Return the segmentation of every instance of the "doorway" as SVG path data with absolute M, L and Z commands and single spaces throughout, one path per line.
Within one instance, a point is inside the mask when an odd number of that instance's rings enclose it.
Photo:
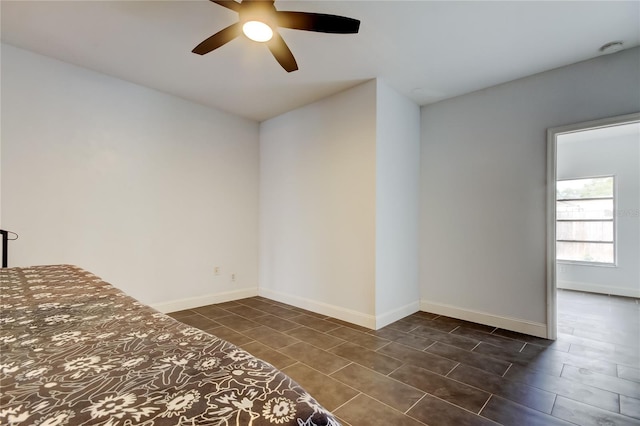
M 547 337 L 556 340 L 558 333 L 558 291 L 569 291 L 561 301 L 575 300 L 577 292 L 588 296 L 590 301 L 598 294 L 640 298 L 640 271 L 637 260 L 640 255 L 640 220 L 639 216 L 640 180 L 640 113 L 547 129 L 548 152 L 547 197 Z

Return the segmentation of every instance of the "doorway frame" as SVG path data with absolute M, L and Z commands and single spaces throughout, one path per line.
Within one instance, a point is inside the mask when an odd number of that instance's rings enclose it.
M 631 123 L 640 122 L 640 112 L 577 123 L 547 129 L 547 220 L 547 260 L 546 264 L 547 286 L 547 339 L 557 340 L 557 297 L 556 268 L 556 189 L 557 173 L 557 137 L 560 135 Z

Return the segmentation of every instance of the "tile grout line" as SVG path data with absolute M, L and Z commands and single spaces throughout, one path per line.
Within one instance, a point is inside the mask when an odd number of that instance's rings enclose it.
M 406 364 L 403 363 L 403 364 L 399 366 L 384 376 L 391 378 L 392 378 L 391 375 L 401 368 L 405 366 Z M 378 374 L 383 374 L 381 373 L 380 373 Z
M 483 392 L 492 395 L 498 396 L 517 405 L 548 415 L 551 415 L 537 408 L 532 407 L 513 400 L 509 397 L 497 395 L 490 391 L 486 389 L 482 388 L 476 386 L 457 379 L 446 376 L 449 379 L 466 386 Z M 504 379 L 514 383 L 519 383 L 528 387 L 536 388 L 545 392 L 551 393 L 557 396 L 558 394 L 535 386 L 529 385 L 525 383 L 517 382 L 513 380 L 504 378 Z M 465 408 L 451 402 L 441 399 L 448 403 L 463 409 L 467 411 L 472 412 Z M 586 403 L 581 402 L 585 405 Z M 435 398 L 442 399 L 437 397 Z
M 430 425 L 427 425 L 423 422 L 411 416 L 408 416 L 398 409 L 364 392 L 361 392 L 361 394 L 368 398 L 369 398 L 387 407 L 393 411 L 394 411 L 403 415 L 404 416 L 406 416 L 411 419 L 422 425 L 428 426 Z M 420 391 L 424 394 L 420 399 L 424 398 L 426 396 L 426 392 L 422 391 Z
M 402 385 L 413 389 L 424 394 L 428 394 L 429 393 L 413 385 L 408 384 L 400 380 L 393 377 L 386 376 L 369 367 L 363 365 L 358 363 L 353 362 L 350 364 L 355 364 L 359 367 L 369 370 L 375 374 L 379 374 L 384 377 L 392 381 Z M 362 392 L 367 396 L 381 403 L 390 407 L 399 412 L 401 412 L 400 410 L 370 395 L 365 392 Z M 350 385 L 344 382 L 337 378 L 331 377 L 350 387 Z M 439 399 L 442 399 L 430 394 L 429 395 Z M 435 374 L 439 374 L 432 371 L 426 370 Z M 449 404 L 456 405 L 451 403 Z M 346 366 L 342 368 L 346 368 Z
M 372 351 L 375 352 L 377 353 L 380 350 L 389 345 L 392 343 L 396 342 L 394 341 L 390 341 L 386 343 L 382 346 Z M 359 344 L 358 346 L 360 346 Z
M 305 363 L 302 361 L 295 359 L 294 359 L 296 362 L 311 369 L 320 374 L 327 377 L 338 381 L 342 384 L 352 389 L 356 390 L 358 390 L 330 376 L 332 375 L 329 374 L 333 374 L 341 370 L 341 369 L 346 367 L 346 366 L 339 369 L 332 373 L 328 374 L 321 371 L 310 365 Z
M 491 419 L 482 416 L 478 413 L 476 413 L 472 411 L 467 408 L 460 406 L 450 401 L 444 399 L 440 397 L 434 395 L 427 392 L 425 392 L 425 396 L 428 395 L 445 403 L 468 413 L 470 413 L 474 415 L 475 416 L 482 417 L 486 419 L 491 420 Z M 485 403 L 485 407 L 491 398 L 493 394 L 490 393 L 485 391 L 485 393 L 489 393 L 489 397 Z
M 270 348 L 276 351 L 280 352 L 281 349 L 285 349 L 292 346 L 302 342 L 303 341 L 298 340 L 298 342 L 295 342 L 285 346 L 278 348 Z M 264 345 L 268 347 L 270 347 L 269 346 L 263 343 L 262 344 Z M 282 355 L 289 356 L 285 354 L 284 354 Z M 289 357 L 290 358 L 294 359 L 295 358 Z M 293 339 L 293 336 L 289 336 L 292 337 Z M 246 336 L 249 337 L 251 336 Z
M 513 363 L 509 363 L 509 365 L 505 371 L 502 375 L 503 379 L 507 373 L 513 365 Z
M 460 365 L 462 364 L 458 362 L 444 377 L 445 377 L 449 378 L 447 377 Z M 460 383 L 463 383 L 461 382 L 457 381 Z M 453 380 L 455 380 L 454 378 Z
M 405 415 L 403 412 L 396 408 L 372 396 L 368 394 L 363 392 L 364 395 L 385 406 L 388 407 L 394 411 L 400 413 L 404 416 Z M 413 417 L 409 416 L 408 417 L 416 421 L 421 424 L 425 424 L 425 423 Z M 426 396 L 426 392 L 422 391 L 419 391 L 424 394 L 420 399 L 424 398 Z
M 427 393 L 423 391 L 424 393 L 419 399 L 406 410 L 402 413 L 405 415 L 409 415 L 407 413 L 413 408 L 421 401 L 426 397 Z
M 284 372 L 284 370 L 295 366 L 299 364 L 304 364 L 298 360 L 296 360 L 294 359 L 295 362 L 292 364 L 285 367 L 281 369 L 280 370 Z
M 358 391 L 358 393 L 353 397 L 343 403 L 337 407 L 330 411 L 332 412 L 336 412 L 347 404 L 352 401 L 356 398 L 361 395 L 367 395 L 362 392 L 356 389 L 354 389 Z
M 478 412 L 477 415 L 481 415 L 481 413 L 492 398 L 494 395 L 492 392 L 489 396 L 489 398 L 485 402 L 481 408 Z
M 549 415 L 558 418 L 552 414 L 554 410 L 558 397 L 558 395 L 556 392 L 554 399 L 551 409 L 552 410 L 548 413 Z
M 428 349 L 432 347 L 438 343 L 438 341 L 434 340 L 433 343 L 432 343 L 428 346 L 421 351 L 423 352 L 427 352 Z
M 327 375 L 327 376 L 331 376 L 342 370 L 347 367 L 354 364 L 358 364 L 352 361 L 348 360 L 350 361 L 349 364 L 345 365 L 346 366 L 341 367 L 334 371 L 328 374 Z

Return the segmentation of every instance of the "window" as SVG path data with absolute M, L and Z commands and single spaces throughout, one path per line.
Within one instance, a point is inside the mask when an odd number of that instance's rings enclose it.
M 614 176 L 600 177 L 557 181 L 556 210 L 556 260 L 594 264 L 615 264 Z

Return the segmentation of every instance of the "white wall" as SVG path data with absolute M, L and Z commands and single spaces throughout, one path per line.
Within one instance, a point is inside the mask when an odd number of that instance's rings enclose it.
M 409 162 L 412 107 L 375 80 L 275 118 L 260 125 L 145 88 L 4 45 L 2 51 L 2 153 L 1 163 L 2 227 L 20 233 L 20 240 L 11 243 L 11 265 L 72 262 L 97 273 L 146 303 L 175 308 L 203 305 L 227 297 L 255 294 L 258 279 L 257 236 L 260 231 L 260 284 L 264 295 L 362 324 L 375 324 L 375 314 L 411 302 L 411 175 L 416 172 L 409 163 L 407 175 L 397 174 L 396 160 Z M 420 298 L 423 309 L 540 335 L 545 333 L 545 128 L 639 111 L 640 49 L 636 48 L 516 81 L 421 108 Z M 404 258 L 408 269 L 401 271 L 402 291 L 391 293 L 392 284 L 376 288 L 376 280 L 390 283 Z M 405 256 L 387 257 L 381 241 L 401 241 Z M 381 224 L 395 222 L 402 215 L 407 224 L 397 236 Z M 397 108 L 407 111 L 405 134 L 402 113 L 386 124 L 379 119 Z M 393 194 L 381 181 L 408 184 L 406 194 Z M 405 150 L 391 153 L 391 139 L 401 132 Z M 408 208 L 395 210 L 383 198 L 392 196 Z M 213 277 L 213 266 L 222 266 L 222 275 Z M 230 283 L 229 273 L 238 273 L 238 283 Z M 258 229 L 258 178 L 260 193 L 260 212 Z
M 364 325 L 373 326 L 375 279 L 375 266 L 376 82 L 372 81 L 261 123 L 260 130 L 260 293 L 265 296 Z
M 420 114 L 418 106 L 392 89 L 380 80 L 373 80 L 354 88 L 261 123 L 260 217 L 260 293 L 266 296 L 372 328 L 378 328 L 419 310 L 418 262 Z
M 640 111 L 640 47 L 539 74 L 423 107 L 421 121 L 421 287 L 422 309 L 429 310 L 539 335 L 546 335 L 545 229 L 546 128 Z
M 376 282 L 375 291 L 377 328 L 381 327 L 419 310 L 420 295 L 418 274 L 419 268 L 419 210 L 420 158 L 420 108 L 414 103 L 386 85 L 383 80 L 377 79 L 376 162 Z
M 258 124 L 155 91 L 2 44 L 2 227 L 19 233 L 20 239 L 10 243 L 10 266 L 38 264 L 72 263 L 94 272 L 144 302 L 168 310 L 204 305 L 225 298 L 257 293 L 258 179 Z M 214 265 L 222 268 L 220 276 L 213 275 Z M 237 282 L 231 283 L 231 272 L 237 273 Z
M 578 290 L 634 297 L 640 297 L 640 220 L 637 215 L 640 210 L 640 135 L 638 124 L 623 126 L 636 131 L 618 135 L 620 126 L 561 135 L 557 139 L 557 179 L 563 179 L 615 175 L 616 189 L 616 252 L 617 264 L 613 266 L 582 265 L 558 261 L 557 274 L 557 287 Z

